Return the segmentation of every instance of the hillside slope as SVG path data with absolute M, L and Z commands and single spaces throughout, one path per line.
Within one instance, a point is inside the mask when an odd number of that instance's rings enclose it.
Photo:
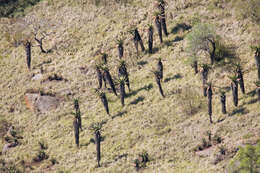
M 254 24 L 248 19 L 237 19 L 232 3 L 219 2 L 216 6 L 212 3 L 207 1 L 191 1 L 168 3 L 167 14 L 169 37 L 163 37 L 164 43 L 160 44 L 156 29 L 154 26 L 154 43 L 156 52 L 151 55 L 147 53 L 140 53 L 137 57 L 131 35 L 127 32 L 133 26 L 137 26 L 147 49 L 147 24 L 153 23 L 154 4 L 147 0 L 135 0 L 124 5 L 112 2 L 96 6 L 85 1 L 55 0 L 42 0 L 27 12 L 24 19 L 36 16 L 43 21 L 48 21 L 56 26 L 45 29 L 51 31 L 51 35 L 46 37 L 44 44 L 46 49 L 53 49 L 49 54 L 41 53 L 39 47 L 32 47 L 32 70 L 27 70 L 25 52 L 23 46 L 15 47 L 9 42 L 4 32 L 0 32 L 0 121 L 13 125 L 20 136 L 19 145 L 0 155 L 1 161 L 9 164 L 13 163 L 15 167 L 23 172 L 135 172 L 134 161 L 143 150 L 148 153 L 150 160 L 142 172 L 224 172 L 237 147 L 248 143 L 255 144 L 260 138 L 260 112 L 254 83 L 257 79 L 257 72 L 254 58 L 254 52 L 250 50 L 250 45 L 259 44 L 259 25 Z M 240 59 L 244 72 L 246 94 L 242 94 L 239 89 L 239 107 L 233 107 L 231 90 L 227 92 L 227 114 L 222 114 L 219 98 L 218 87 L 230 87 L 230 70 L 228 66 L 216 65 L 209 75 L 209 80 L 214 84 L 213 95 L 213 125 L 209 122 L 207 106 L 207 98 L 202 95 L 202 83 L 200 74 L 194 74 L 193 70 L 188 63 L 187 44 L 186 36 L 192 29 L 181 29 L 182 24 L 193 26 L 197 20 L 214 25 L 217 33 L 222 39 L 224 44 L 232 49 L 236 54 L 235 58 Z M 122 108 L 119 98 L 106 90 L 111 116 L 106 114 L 102 104 L 92 90 L 98 86 L 96 77 L 95 64 L 96 55 L 98 51 L 107 52 L 109 67 L 113 77 L 117 78 L 118 53 L 116 46 L 116 39 L 124 38 L 125 53 L 124 58 L 127 63 L 130 77 L 131 91 L 127 92 L 126 105 Z M 25 106 L 24 95 L 30 89 L 39 90 L 57 95 L 62 99 L 58 109 L 42 114 L 32 112 Z M 73 128 L 73 98 L 79 98 L 79 103 L 82 116 L 83 130 L 80 134 L 80 148 L 75 147 Z M 101 168 L 96 167 L 96 151 L 93 132 L 89 128 L 92 123 L 102 122 L 102 135 L 104 139 L 101 143 Z M 214 144 L 204 157 L 200 157 L 194 150 L 206 137 L 209 130 L 213 135 L 222 139 L 220 144 Z M 164 78 L 162 85 L 166 98 L 161 97 L 151 70 L 156 67 L 156 61 L 160 56 L 164 65 Z M 44 141 L 48 146 L 45 152 L 49 155 L 48 159 L 38 163 L 31 161 L 39 150 L 39 141 Z M 43 79 L 56 74 L 67 80 L 42 82 L 42 80 L 32 80 L 32 76 L 43 73 Z M 215 164 L 220 148 L 224 148 L 227 153 L 225 157 Z M 8 25 L 9 19 L 1 17 L 1 29 Z M 5 143 L 4 138 L 0 143 L 0 148 L 4 147 Z

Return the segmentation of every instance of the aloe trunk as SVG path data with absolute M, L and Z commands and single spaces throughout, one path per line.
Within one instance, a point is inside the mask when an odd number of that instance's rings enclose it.
M 164 4 L 160 4 L 158 7 L 160 11 L 161 15 L 160 13 L 161 19 L 161 23 L 163 31 L 165 36 L 168 36 L 167 28 L 166 23 L 165 6 Z
M 208 94 L 207 92 L 208 100 L 208 112 L 210 120 L 210 123 L 213 123 L 212 118 L 212 90 L 211 83 L 208 88 Z
M 105 77 L 109 84 L 114 94 L 117 96 L 117 95 L 114 83 L 110 74 L 109 70 L 105 69 L 104 71 L 105 73 Z
M 208 68 L 206 67 L 202 67 L 201 76 L 202 74 L 203 88 L 203 94 L 206 98 L 207 94 L 207 87 L 205 86 L 207 82 L 208 74 Z
M 27 66 L 29 70 L 31 67 L 31 42 L 27 41 L 25 45 L 25 48 L 27 60 Z
M 214 41 L 210 40 L 209 40 L 212 45 L 213 49 L 213 50 L 210 54 L 211 65 L 213 65 L 215 60 L 215 55 L 216 45 Z
M 260 48 L 257 48 L 256 53 L 255 51 L 255 56 L 256 64 L 258 71 L 258 78 L 260 81 Z
M 101 93 L 100 96 L 101 101 L 105 109 L 107 114 L 109 115 L 109 110 L 108 103 L 105 93 Z
M 123 56 L 124 50 L 123 45 L 124 44 L 120 43 L 118 45 L 118 50 L 119 58 L 121 59 Z
M 124 106 L 125 90 L 125 86 L 124 81 L 120 81 L 120 98 L 122 106 Z
M 231 86 L 233 98 L 233 102 L 236 107 L 238 104 L 238 83 L 235 79 L 233 82 L 232 80 Z
M 260 87 L 257 88 L 258 98 L 259 103 L 260 101 Z
M 137 29 L 135 29 L 134 32 L 134 40 L 137 40 L 137 53 L 138 51 L 138 44 L 139 42 L 142 51 L 146 51 L 145 50 L 142 39 Z
M 156 26 L 158 33 L 160 41 L 161 44 L 163 42 L 162 35 L 162 31 L 160 17 L 158 16 L 156 16 L 155 21 Z
M 103 53 L 101 58 L 102 58 L 103 63 L 106 64 L 107 64 L 107 54 L 105 53 Z
M 98 79 L 99 87 L 97 88 L 101 89 L 102 87 L 102 73 L 99 67 L 96 66 L 97 77 Z
M 75 99 L 74 102 L 74 106 L 76 113 L 76 117 L 78 120 L 78 124 L 80 129 L 82 130 L 82 126 L 81 115 L 79 106 L 78 99 Z
M 160 75 L 159 77 L 159 73 L 158 71 L 155 75 L 155 79 L 157 84 L 159 88 L 159 91 L 162 97 L 165 97 L 163 91 L 161 84 Z
M 161 59 L 159 59 L 157 64 L 157 68 L 159 72 L 159 75 L 161 81 L 163 78 L 163 65 L 161 61 Z
M 101 136 L 99 131 L 96 131 L 95 134 L 95 139 L 96 147 L 97 157 L 98 167 L 100 167 L 101 154 L 100 149 Z
M 226 96 L 224 92 L 220 97 L 220 99 L 222 107 L 222 113 L 225 114 L 226 114 Z
M 79 146 L 79 125 L 78 120 L 75 116 L 74 122 L 73 120 L 74 134 L 75 138 L 75 142 L 78 148 Z
M 153 28 L 151 25 L 148 30 L 148 43 L 149 53 L 152 54 L 153 52 Z
M 196 61 L 194 61 L 192 66 L 194 69 L 195 74 L 199 73 L 198 72 L 198 62 Z
M 245 90 L 244 85 L 243 75 L 242 71 L 240 67 L 238 67 L 237 72 L 237 74 L 239 81 L 240 88 L 242 93 L 245 94 Z
M 106 77 L 105 76 L 105 72 L 104 71 L 100 73 L 102 73 L 102 79 L 104 83 L 104 87 L 107 88 L 106 84 L 107 85 Z

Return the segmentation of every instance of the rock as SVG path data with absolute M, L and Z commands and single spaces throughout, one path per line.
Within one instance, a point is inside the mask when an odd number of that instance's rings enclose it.
M 36 101 L 34 106 L 36 111 L 37 111 L 41 113 L 45 113 L 53 109 L 56 109 L 58 107 L 59 103 L 59 99 L 55 98 L 57 97 L 49 96 L 40 96 Z
M 209 156 L 214 152 L 215 148 L 214 146 L 212 147 L 210 147 L 205 149 L 201 151 L 196 152 L 197 155 L 201 157 L 208 157 Z
M 52 110 L 57 108 L 59 104 L 59 99 L 54 96 L 45 95 L 41 95 L 38 93 L 27 93 L 25 94 L 25 98 L 26 106 L 32 111 L 33 111 L 41 113 L 45 113 Z
M 11 143 L 5 144 L 2 150 L 2 153 L 5 154 L 9 149 L 17 146 L 19 144 L 16 142 Z
M 33 75 L 32 80 L 36 80 L 34 81 L 38 80 L 41 80 L 43 76 L 43 75 L 39 73 L 40 74 L 37 74 Z
M 27 108 L 28 108 L 32 111 L 34 111 L 34 107 L 35 103 L 40 96 L 40 93 L 26 93 L 25 96 L 25 101 Z

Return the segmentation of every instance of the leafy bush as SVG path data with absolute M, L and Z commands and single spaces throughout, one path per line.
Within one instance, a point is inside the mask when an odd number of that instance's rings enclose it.
M 32 6 L 38 3 L 41 0 L 0 0 L 0 17 L 11 17 L 15 16 L 15 13 L 20 13 L 22 15 L 24 14 L 24 10 L 28 7 Z
M 240 147 L 238 152 L 235 157 L 230 163 L 228 169 L 229 169 L 228 172 L 245 173 L 255 173 L 260 171 L 260 141 L 256 146 L 248 145 L 247 145 L 244 147 Z

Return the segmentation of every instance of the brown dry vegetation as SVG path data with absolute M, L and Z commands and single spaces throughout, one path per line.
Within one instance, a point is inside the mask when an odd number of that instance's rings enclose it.
M 166 11 L 169 36 L 164 38 L 164 43 L 160 45 L 157 33 L 154 33 L 154 46 L 157 51 L 153 54 L 141 53 L 137 56 L 128 30 L 135 25 L 138 29 L 147 50 L 147 24 L 152 23 L 154 6 L 149 0 L 135 0 L 125 4 L 108 1 L 105 7 L 102 2 L 97 6 L 85 0 L 74 1 L 68 0 L 42 0 L 28 11 L 24 17 L 35 16 L 43 20 L 50 20 L 55 26 L 46 29 L 55 31 L 44 40 L 44 48 L 53 50 L 46 54 L 42 53 L 39 47 L 32 47 L 32 58 L 31 71 L 27 70 L 25 52 L 23 46 L 14 47 L 14 38 L 19 40 L 28 36 L 28 30 L 20 31 L 19 21 L 0 17 L 0 124 L 8 122 L 21 130 L 22 139 L 19 145 L 0 157 L 7 162 L 13 162 L 17 168 L 26 172 L 135 172 L 134 161 L 144 149 L 151 158 L 143 172 L 224 172 L 226 166 L 237 147 L 246 143 L 256 143 L 260 138 L 260 114 L 254 82 L 257 78 L 257 72 L 254 59 L 254 53 L 249 46 L 259 44 L 260 26 L 248 17 L 240 18 L 236 16 L 237 11 L 232 1 L 224 0 L 205 1 L 193 0 L 169 2 Z M 189 58 L 186 52 L 186 41 L 185 37 L 190 30 L 175 28 L 183 23 L 193 26 L 198 20 L 214 25 L 217 32 L 226 48 L 232 48 L 243 67 L 246 92 L 244 96 L 239 89 L 239 107 L 233 107 L 231 91 L 227 93 L 227 114 L 223 116 L 217 87 L 230 87 L 230 81 L 228 77 L 230 73 L 228 65 L 218 64 L 209 74 L 209 80 L 213 85 L 213 112 L 212 117 L 214 124 L 209 123 L 207 111 L 207 98 L 202 95 L 201 79 L 199 74 L 195 75 L 192 68 L 187 62 Z M 128 64 L 129 79 L 131 83 L 131 91 L 126 94 L 125 105 L 122 109 L 119 97 L 107 92 L 111 117 L 106 114 L 102 104 L 92 89 L 98 87 L 95 69 L 95 60 L 98 51 L 108 53 L 108 65 L 113 78 L 116 78 L 118 61 L 117 40 L 124 38 L 124 59 Z M 41 90 L 62 97 L 62 102 L 56 110 L 43 114 L 36 114 L 27 109 L 24 100 L 24 95 L 27 89 Z M 208 157 L 200 157 L 194 153 L 194 149 L 205 137 L 207 130 L 223 138 L 222 144 L 230 154 L 217 164 L 213 164 L 218 147 L 214 147 Z M 80 148 L 75 148 L 72 122 L 73 98 L 79 98 L 83 130 L 80 134 Z M 101 167 L 97 169 L 95 144 L 91 142 L 93 134 L 89 129 L 92 123 L 103 122 L 102 133 L 104 140 L 101 144 Z M 157 58 L 161 56 L 164 66 L 164 82 L 162 82 L 165 98 L 161 98 L 152 74 L 151 69 L 155 67 Z M 32 161 L 33 157 L 38 151 L 38 143 L 42 139 L 49 145 L 45 152 L 51 157 L 35 165 Z M 43 78 L 57 74 L 67 80 L 44 82 L 31 80 L 32 76 L 43 71 Z M 22 160 L 34 169 L 23 168 Z M 57 160 L 58 164 L 51 165 L 51 158 Z M 66 90 L 71 90 L 72 95 L 66 96 Z M 4 144 L 4 140 L 0 141 L 0 150 Z M 5 27 L 10 27 L 7 33 Z

